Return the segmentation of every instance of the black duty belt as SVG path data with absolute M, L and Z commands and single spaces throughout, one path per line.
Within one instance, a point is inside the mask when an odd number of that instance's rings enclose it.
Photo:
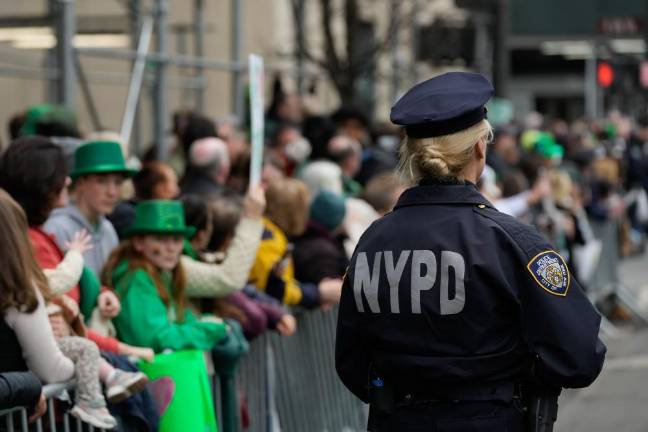
M 459 384 L 432 384 L 424 387 L 418 386 L 415 388 L 402 386 L 395 386 L 395 401 L 396 405 L 436 402 L 465 401 L 463 402 L 476 401 L 492 401 L 511 402 L 515 396 L 519 396 L 519 386 L 512 382 L 505 382 L 501 383 Z

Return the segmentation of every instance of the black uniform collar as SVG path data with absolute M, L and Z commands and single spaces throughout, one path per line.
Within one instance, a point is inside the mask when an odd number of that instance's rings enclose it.
M 475 184 L 468 181 L 462 183 L 455 179 L 445 179 L 443 180 L 426 178 L 421 181 L 419 185 L 408 189 L 401 195 L 394 209 L 407 206 L 433 204 L 455 204 L 482 205 L 488 207 L 495 208 L 479 191 Z

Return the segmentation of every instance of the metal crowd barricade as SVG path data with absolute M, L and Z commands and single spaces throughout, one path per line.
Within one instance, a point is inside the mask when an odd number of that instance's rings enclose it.
M 18 408 L 13 408 L 4 410 L 0 410 L 0 431 L 7 431 L 11 432 L 16 431 L 28 431 L 27 412 L 25 408 L 20 407 Z M 19 417 L 19 428 L 15 427 L 16 418 Z
M 593 292 L 597 300 L 609 294 L 613 293 L 619 282 L 618 271 L 619 255 L 618 224 L 610 221 L 595 221 L 591 220 L 590 223 L 594 236 L 601 241 L 602 245 L 599 261 L 591 278 L 589 289 Z
M 69 432 L 73 431 L 78 432 L 86 432 L 103 431 L 103 429 L 97 429 L 90 425 L 76 418 L 72 419 L 67 411 L 59 413 L 58 418 L 55 399 L 68 400 L 67 391 L 73 388 L 75 382 L 71 382 L 50 384 L 43 387 L 43 392 L 47 400 L 47 410 L 43 416 L 30 425 L 28 421 L 27 409 L 20 407 L 4 410 L 0 410 L 0 431 L 5 432 L 29 432 L 33 431 L 40 432 L 47 431 L 54 432 L 58 431 Z
M 602 244 L 601 252 L 598 264 L 589 283 L 590 297 L 592 301 L 602 300 L 606 297 L 613 294 L 619 302 L 625 306 L 632 314 L 633 318 L 648 325 L 648 314 L 640 306 L 637 297 L 621 280 L 618 272 L 620 257 L 619 223 L 615 221 L 589 221 L 594 235 Z M 606 320 L 604 321 L 606 332 L 615 335 L 616 331 L 613 325 Z
M 298 316 L 298 331 L 292 337 L 283 337 L 275 333 L 267 333 L 253 342 L 249 353 L 241 363 L 238 380 L 247 400 L 250 420 L 249 432 L 296 432 L 307 431 L 320 432 L 357 431 L 366 430 L 366 407 L 343 386 L 336 375 L 334 364 L 335 333 L 337 318 L 337 308 L 327 311 L 320 310 L 305 312 Z

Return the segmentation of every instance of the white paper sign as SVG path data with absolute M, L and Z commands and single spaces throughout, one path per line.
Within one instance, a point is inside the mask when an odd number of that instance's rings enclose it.
M 258 184 L 261 180 L 264 144 L 264 102 L 263 98 L 264 82 L 264 67 L 262 57 L 254 54 L 249 55 L 250 104 L 251 120 L 251 150 L 250 181 L 249 186 L 252 187 Z

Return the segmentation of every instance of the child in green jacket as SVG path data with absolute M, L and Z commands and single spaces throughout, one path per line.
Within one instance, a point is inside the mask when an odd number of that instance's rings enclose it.
M 191 349 L 210 350 L 228 335 L 228 326 L 221 320 L 210 317 L 198 320 L 185 305 L 185 275 L 180 261 L 185 237 L 190 237 L 196 229 L 186 226 L 181 202 L 164 200 L 153 200 L 139 203 L 136 209 L 135 223 L 127 232 L 127 238 L 110 256 L 103 273 L 103 284 L 113 287 L 121 299 L 122 307 L 120 314 L 113 320 L 120 340 L 133 345 L 150 347 L 155 351 Z

